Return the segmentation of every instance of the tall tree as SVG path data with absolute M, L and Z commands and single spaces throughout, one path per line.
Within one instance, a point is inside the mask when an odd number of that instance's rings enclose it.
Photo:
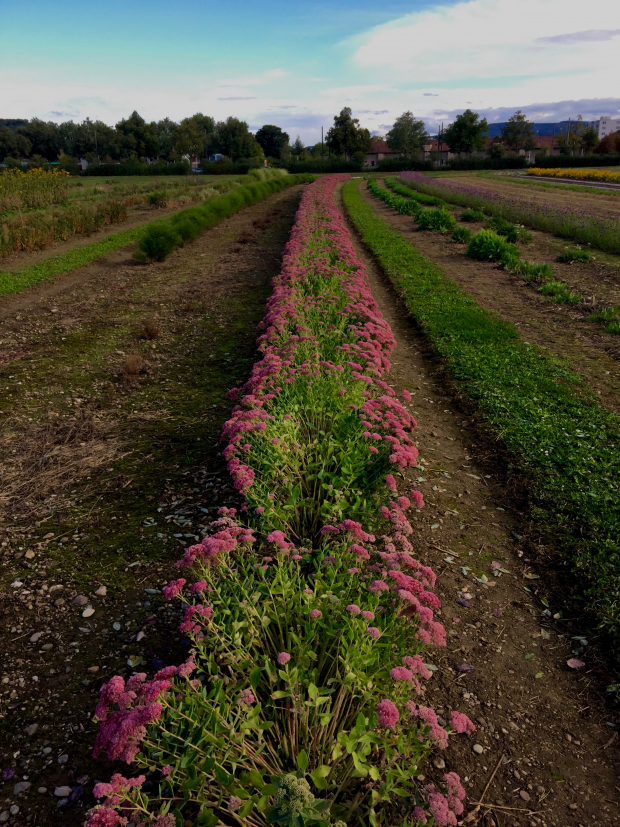
M 225 155 L 233 160 L 254 157 L 262 154 L 262 150 L 252 133 L 250 133 L 246 122 L 230 116 L 225 122 L 218 122 L 216 127 L 215 146 Z
M 518 152 L 521 149 L 533 149 L 535 145 L 534 140 L 534 136 L 533 123 L 528 121 L 526 117 L 519 109 L 508 121 L 502 130 L 502 140 L 508 148 Z
M 156 123 L 156 129 L 159 145 L 160 153 L 166 156 L 170 155 L 172 153 L 174 146 L 174 140 L 178 125 L 169 118 L 167 117 Z
M 200 154 L 204 157 L 208 157 L 215 142 L 215 138 L 216 124 L 215 119 L 200 112 L 193 115 L 190 119 L 203 136 L 203 145 Z
M 264 125 L 257 131 L 255 136 L 256 140 L 262 148 L 265 156 L 269 157 L 280 158 L 283 147 L 289 143 L 289 135 L 279 127 L 274 125 Z
M 26 156 L 30 153 L 31 145 L 30 141 L 23 135 L 19 134 L 7 127 L 0 126 L 0 160 L 3 161 L 8 158 L 14 158 L 18 159 L 21 155 Z
M 325 143 L 335 154 L 349 157 L 354 153 L 359 152 L 364 153 L 370 151 L 371 145 L 371 138 L 369 130 L 359 126 L 359 119 L 352 118 L 352 110 L 348 107 L 344 107 L 338 116 L 334 116 L 334 124 L 327 133 Z
M 581 145 L 585 152 L 589 153 L 593 151 L 594 147 L 598 144 L 599 140 L 598 131 L 592 126 L 586 127 L 581 135 Z
M 122 120 L 116 124 L 116 129 L 121 137 L 121 147 L 124 157 L 157 157 L 159 150 L 156 126 L 155 122 L 147 123 L 135 110 L 129 118 Z
M 415 119 L 411 111 L 407 111 L 396 119 L 391 130 L 387 133 L 386 137 L 387 143 L 390 149 L 401 153 L 406 157 L 414 157 L 420 154 L 422 148 L 429 138 L 423 121 Z
M 304 145 L 299 135 L 298 135 L 292 147 L 292 151 L 295 156 L 299 157 L 304 153 L 305 149 Z
M 197 121 L 193 118 L 184 118 L 174 132 L 172 156 L 176 158 L 180 158 L 186 155 L 200 157 L 204 153 L 205 141 L 205 136 Z
M 444 131 L 444 139 L 453 153 L 471 153 L 485 148 L 485 138 L 484 134 L 489 127 L 486 118 L 480 119 L 479 113 L 475 113 L 470 109 L 466 109 L 464 113 L 457 115 L 456 120 Z
M 26 125 L 20 126 L 16 129 L 17 134 L 21 134 L 31 142 L 31 153 L 41 156 L 49 161 L 53 161 L 57 159 L 58 154 L 62 148 L 62 140 L 58 125 L 52 122 L 47 122 L 33 117 Z

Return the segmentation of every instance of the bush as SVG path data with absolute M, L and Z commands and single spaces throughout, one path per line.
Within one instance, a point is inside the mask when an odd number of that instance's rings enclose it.
M 169 226 L 159 225 L 155 225 L 148 228 L 147 232 L 140 242 L 139 247 L 148 259 L 156 261 L 162 261 L 169 256 L 174 249 L 181 244 L 181 237 Z
M 483 261 L 500 261 L 508 254 L 512 254 L 512 256 L 518 258 L 520 253 L 517 247 L 513 244 L 508 243 L 505 239 L 493 231 L 482 229 L 472 237 L 466 252 L 468 257 Z
M 576 247 L 574 248 L 567 248 L 556 257 L 556 261 L 564 263 L 583 262 L 587 262 L 591 260 L 591 255 L 589 251 Z
M 81 174 L 87 176 L 150 176 L 173 175 L 184 175 L 190 173 L 190 166 L 187 161 L 183 161 L 169 164 L 165 163 L 145 164 L 135 161 L 129 161 L 117 164 L 105 164 L 91 165 Z
M 618 321 L 619 306 L 613 306 L 609 308 L 603 308 L 596 311 L 589 316 L 589 321 L 608 323 Z
M 542 285 L 539 289 L 540 294 L 551 296 L 556 303 L 569 304 L 576 304 L 582 301 L 584 297 L 579 294 L 571 292 L 569 287 L 564 283 L 556 281 L 549 281 Z
M 532 237 L 530 233 L 514 224 L 506 221 L 500 217 L 494 217 L 489 222 L 489 226 L 496 231 L 498 235 L 504 236 L 506 240 L 512 243 L 519 241 L 526 244 L 532 242 Z
M 164 208 L 168 205 L 169 193 L 165 190 L 157 190 L 153 192 L 148 194 L 146 198 L 148 205 L 157 208 Z
M 451 237 L 452 241 L 458 243 L 467 244 L 471 241 L 472 235 L 471 231 L 467 228 L 463 227 L 457 227 L 454 231 Z
M 284 177 L 290 174 L 286 169 L 278 168 L 267 168 L 263 167 L 258 169 L 251 169 L 248 174 L 249 178 L 259 181 L 265 181 Z
M 461 212 L 460 220 L 466 222 L 480 222 L 484 221 L 486 217 L 482 211 L 469 208 Z
M 421 210 L 417 217 L 417 220 L 419 229 L 436 231 L 445 233 L 455 229 L 457 225 L 454 216 L 445 207 L 440 208 L 432 208 Z
M 522 261 L 518 261 L 514 268 L 514 272 L 521 276 L 525 281 L 545 281 L 553 279 L 553 270 L 550 264 L 545 262 L 541 263 Z
M 410 170 L 423 171 L 433 171 L 435 167 L 432 161 L 426 161 L 419 159 L 384 159 L 379 161 L 373 169 L 382 172 L 398 172 Z

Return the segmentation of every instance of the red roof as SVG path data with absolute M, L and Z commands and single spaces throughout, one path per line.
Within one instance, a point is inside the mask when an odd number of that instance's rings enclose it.
M 386 153 L 393 152 L 389 147 L 386 141 L 376 140 L 372 140 L 371 145 L 370 154 Z

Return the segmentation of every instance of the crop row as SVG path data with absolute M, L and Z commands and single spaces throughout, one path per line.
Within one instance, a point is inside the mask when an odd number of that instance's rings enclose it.
M 118 676 L 103 687 L 96 714 L 101 723 L 95 750 L 132 764 L 142 774 L 128 780 L 119 774 L 94 790 L 105 801 L 90 813 L 88 827 L 120 824 L 119 808 L 130 821 L 169 827 L 191 819 L 192 824 L 287 825 L 456 825 L 465 793 L 455 772 L 433 785 L 420 776 L 430 749 L 447 746 L 449 734 L 474 731 L 468 717 L 453 711 L 448 726 L 423 702 L 434 667 L 423 658 L 428 646 L 445 646 L 445 631 L 433 616 L 440 603 L 433 591 L 436 574 L 413 558 L 407 509 L 424 505 L 419 491 L 399 495 L 396 477 L 416 460 L 412 416 L 385 379 L 395 341 L 370 292 L 367 276 L 332 197 L 340 175 L 318 180 L 305 190 L 258 340 L 261 356 L 244 387 L 230 392 L 239 401 L 224 429 L 227 464 L 244 502 L 240 512 L 224 507 L 200 544 L 189 547 L 177 565 L 181 576 L 164 589 L 166 597 L 185 603 L 182 629 L 193 645 L 191 658 L 179 667 L 166 667 L 149 680 L 141 673 L 125 682 Z
M 0 213 L 8 209 L 17 209 L 30 208 L 59 203 L 66 198 L 69 186 L 69 174 L 63 171 L 45 171 L 41 169 L 35 169 L 25 172 L 15 169 L 0 171 Z
M 620 183 L 620 173 L 607 170 L 575 169 L 547 168 L 536 168 L 532 167 L 527 170 L 528 175 L 544 176 L 582 180 L 589 180 L 616 183 Z
M 539 205 L 525 198 L 504 195 L 470 185 L 439 179 L 433 179 L 415 172 L 403 172 L 401 176 L 403 183 L 412 187 L 418 192 L 442 198 L 451 203 L 484 211 L 489 214 L 516 223 L 521 224 L 579 242 L 610 253 L 620 254 L 620 222 L 601 218 L 594 212 L 583 206 L 577 211 L 562 207 L 552 207 L 547 204 Z
M 522 341 L 516 329 L 496 314 L 483 309 L 438 267 L 387 225 L 362 198 L 352 183 L 344 189 L 345 203 L 353 221 L 368 246 L 402 295 L 412 316 L 421 326 L 467 397 L 472 398 L 530 481 L 529 494 L 532 517 L 548 529 L 567 552 L 566 560 L 594 618 L 609 635 L 616 655 L 620 655 L 619 639 L 620 625 L 620 507 L 620 419 L 601 405 L 576 374 L 538 348 Z

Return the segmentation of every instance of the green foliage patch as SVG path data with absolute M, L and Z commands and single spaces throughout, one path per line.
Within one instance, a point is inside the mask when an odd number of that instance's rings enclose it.
M 590 261 L 592 257 L 589 251 L 578 247 L 567 248 L 556 257 L 556 261 L 565 263 L 582 262 L 586 262 Z
M 466 255 L 471 258 L 482 261 L 499 261 L 508 255 L 517 256 L 518 258 L 519 253 L 518 249 L 496 233 L 490 230 L 483 229 L 476 233 L 472 238 L 467 248 Z
M 453 215 L 444 207 L 439 208 L 431 208 L 420 211 L 417 217 L 417 221 L 419 229 L 437 231 L 441 233 L 446 233 L 455 229 L 457 225 Z
M 564 561 L 600 627 L 609 633 L 615 653 L 620 654 L 620 441 L 620 418 L 604 408 L 579 377 L 558 360 L 522 341 L 516 329 L 495 314 L 483 309 L 437 266 L 414 249 L 399 233 L 389 227 L 360 196 L 353 181 L 344 188 L 344 202 L 363 239 L 403 297 L 413 318 L 422 328 L 455 380 L 476 404 L 528 478 L 531 516 L 549 530 L 566 551 Z

